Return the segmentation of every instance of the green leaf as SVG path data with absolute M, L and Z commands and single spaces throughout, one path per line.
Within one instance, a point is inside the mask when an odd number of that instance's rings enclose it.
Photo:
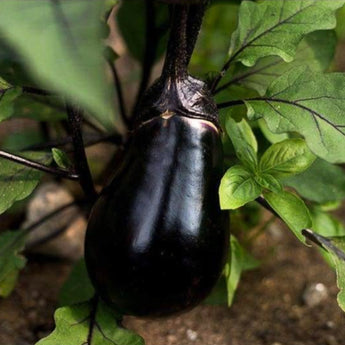
M 92 113 L 106 127 L 113 127 L 114 114 L 112 96 L 112 87 L 106 84 L 103 58 L 102 31 L 101 17 L 103 8 L 103 1 L 84 0 L 66 1 L 68 0 L 52 1 L 38 0 L 34 1 L 18 0 L 1 0 L 0 5 L 0 35 L 13 46 L 30 73 L 44 87 L 54 91 L 64 96 L 72 102 L 80 105 Z
M 14 112 L 12 117 L 19 118 L 30 118 L 39 121 L 46 121 L 51 123 L 56 122 L 63 120 L 67 118 L 66 112 L 63 105 L 56 102 L 57 99 L 52 97 L 46 96 L 32 96 L 25 94 L 21 94 L 14 102 Z
M 317 159 L 308 170 L 299 175 L 287 178 L 283 181 L 285 185 L 293 188 L 304 198 L 319 203 L 326 203 L 345 199 L 345 172 L 341 167 L 331 164 L 321 159 Z
M 64 306 L 74 304 L 76 304 L 90 300 L 94 294 L 94 289 L 88 276 L 84 259 L 80 259 L 74 266 L 67 280 L 61 289 L 59 295 L 59 305 Z
M 0 89 L 2 92 L 12 88 L 12 85 L 7 82 L 2 78 L 0 76 Z
M 316 157 L 313 155 L 303 139 L 294 138 L 296 139 L 288 139 L 278 143 L 274 144 L 267 149 L 260 160 L 259 167 L 260 173 L 269 174 L 277 178 L 281 178 L 300 173 L 308 169 L 315 160 Z
M 225 274 L 227 286 L 228 302 L 228 306 L 231 306 L 240 280 L 241 275 L 243 271 L 253 269 L 259 266 L 259 262 L 248 253 L 245 250 L 234 236 L 231 236 L 230 244 L 231 248 L 229 258 L 227 263 L 225 267 Z
M 330 162 L 345 162 L 345 117 L 343 116 L 345 109 L 345 75 L 340 73 L 334 73 L 325 75 L 311 72 L 308 67 L 301 67 L 289 71 L 275 81 L 269 88 L 266 95 L 262 98 L 253 99 L 246 102 L 248 109 L 248 118 L 253 119 L 264 118 L 270 130 L 274 133 L 296 132 L 304 136 L 307 144 L 314 154 Z
M 236 122 L 231 116 L 228 116 L 226 123 L 226 130 L 234 146 L 235 150 L 237 156 L 244 165 L 253 171 L 256 171 L 257 167 L 257 155 L 258 145 L 254 134 L 250 126 L 247 121 L 243 118 L 240 122 Z
M 269 130 L 267 125 L 265 121 L 263 119 L 259 119 L 257 122 L 263 134 L 268 141 L 273 144 L 276 143 L 277 143 L 289 138 L 289 135 L 285 133 L 281 134 L 277 134 L 273 133 Z
M 305 230 L 304 234 L 308 239 L 312 239 L 317 244 L 322 246 L 328 252 L 336 270 L 337 280 L 337 284 L 340 291 L 337 297 L 338 304 L 344 312 L 345 310 L 345 237 L 325 237 L 318 234 L 310 230 Z
M 254 2 L 242 1 L 239 14 L 239 26 L 232 36 L 230 51 L 230 61 L 239 61 L 248 66 L 253 66 L 257 60 L 263 57 L 277 55 L 287 62 L 291 62 L 295 55 L 297 47 L 300 42 L 305 35 L 314 31 L 332 29 L 336 27 L 336 22 L 335 11 L 344 5 L 345 1 L 343 0 L 322 1 L 316 0 L 274 0 L 276 1 L 266 0 L 258 4 Z
M 0 214 L 4 212 L 12 206 L 15 202 L 25 198 L 31 194 L 38 184 L 42 176 L 41 172 L 14 162 L 0 158 Z M 43 164 L 49 164 L 51 161 L 51 157 L 49 154 L 40 152 L 32 152 L 28 153 L 22 154 L 23 157 L 37 161 Z
M 223 275 L 213 289 L 210 295 L 204 300 L 203 304 L 214 305 L 227 305 L 228 300 L 227 295 L 227 288 L 225 278 Z
M 116 20 L 122 35 L 131 54 L 134 58 L 140 61 L 144 61 L 146 42 L 146 29 L 147 25 L 146 20 L 146 2 L 141 0 L 132 0 L 130 1 L 123 1 L 117 15 Z M 161 28 L 158 33 L 157 41 L 157 47 L 155 59 L 159 58 L 163 53 L 166 47 L 169 18 L 168 8 L 166 5 L 155 2 L 153 5 L 156 16 L 156 20 L 154 24 L 155 28 Z M 154 37 L 148 35 L 148 39 L 153 43 Z M 152 17 L 148 20 L 153 21 Z
M 102 303 L 99 303 L 96 310 L 94 322 L 90 322 L 92 316 L 93 308 L 92 303 L 85 303 L 72 306 L 59 308 L 55 313 L 55 320 L 56 328 L 49 336 L 39 341 L 36 345 L 87 345 L 144 345 L 144 340 L 138 335 L 119 326 L 119 318 Z M 91 341 L 88 341 L 89 331 L 92 334 Z
M 25 234 L 21 231 L 7 231 L 0 234 L 0 297 L 7 297 L 12 291 L 15 285 L 18 276 L 18 272 L 24 267 L 26 263 L 26 259 L 19 254 L 24 248 L 25 244 Z
M 311 210 L 312 222 L 312 228 L 319 234 L 326 237 L 345 236 L 345 228 L 343 224 L 333 216 L 327 213 L 316 207 Z
M 220 200 L 220 205 L 222 209 L 235 209 L 240 207 L 251 201 L 255 200 L 261 193 L 261 188 L 254 179 L 254 175 L 244 167 L 239 165 L 236 165 L 227 170 L 221 181 L 219 190 Z
M 307 207 L 303 201 L 297 195 L 285 191 L 278 193 L 268 192 L 264 192 L 264 196 L 267 201 L 272 208 L 288 226 L 302 243 L 305 243 L 305 239 L 301 232 L 301 230 L 311 227 L 312 223 L 310 213 Z
M 238 12 L 239 6 L 226 0 L 213 5 L 208 8 L 205 14 L 202 27 L 191 62 L 191 70 L 193 74 L 202 74 L 206 71 L 218 71 L 219 67 L 224 63 L 224 58 L 228 52 L 230 34 L 236 29 L 238 18 Z
M 55 162 L 60 168 L 67 169 L 71 167 L 72 166 L 72 162 L 71 161 L 65 152 L 57 148 L 52 148 L 52 155 Z
M 277 193 L 281 192 L 283 189 L 283 188 L 280 182 L 273 176 L 272 175 L 263 173 L 264 174 L 256 175 L 255 178 L 256 182 L 263 188 Z
M 1 146 L 2 149 L 7 150 L 12 152 L 17 151 L 17 152 L 23 150 L 32 145 L 34 145 L 44 141 L 44 140 L 40 131 L 35 130 L 31 130 L 31 129 L 15 133 L 11 133 L 7 136 L 4 139 Z
M 20 96 L 22 92 L 20 88 L 10 87 L 9 87 L 4 84 L 3 84 L 1 85 L 0 86 L 0 121 L 2 121 L 8 118 L 13 115 L 14 109 L 14 102 L 16 98 Z M 4 80 L 0 79 L 0 83 Z M 5 87 L 2 90 L 1 87 Z
M 260 59 L 255 66 L 249 68 L 241 64 L 237 64 L 233 75 L 230 80 L 231 84 L 240 84 L 248 88 L 256 90 L 261 95 L 265 94 L 270 84 L 277 78 L 286 72 L 294 68 L 307 64 L 310 69 L 316 72 L 323 72 L 329 67 L 333 59 L 337 41 L 336 36 L 334 31 L 316 31 L 306 36 L 298 46 L 295 58 L 292 62 L 287 63 L 279 57 L 271 56 Z

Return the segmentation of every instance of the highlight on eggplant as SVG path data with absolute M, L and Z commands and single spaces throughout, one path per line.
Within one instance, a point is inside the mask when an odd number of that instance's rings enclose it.
M 172 24 L 166 59 L 162 75 L 146 93 L 137 109 L 134 128 L 131 132 L 120 164 L 111 182 L 102 192 L 92 211 L 86 235 L 85 258 L 90 278 L 97 292 L 104 301 L 121 313 L 140 316 L 163 316 L 190 309 L 198 304 L 209 294 L 221 275 L 228 251 L 229 233 L 226 215 L 219 208 L 218 188 L 223 171 L 223 157 L 217 109 L 204 82 L 188 75 L 187 68 L 201 23 L 200 17 L 205 9 L 204 5 L 173 5 Z M 189 24 L 194 17 L 200 22 L 197 28 L 189 29 Z

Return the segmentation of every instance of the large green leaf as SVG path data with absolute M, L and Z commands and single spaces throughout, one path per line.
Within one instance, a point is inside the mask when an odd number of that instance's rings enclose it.
M 43 0 L 28 1 L 24 0 L 1 0 L 0 5 L 0 37 L 8 42 L 13 46 L 30 73 L 35 78 L 45 87 L 59 93 L 74 103 L 79 104 L 89 111 L 104 125 L 110 127 L 114 119 L 114 114 L 112 98 L 112 88 L 105 82 L 105 72 L 103 62 L 103 45 L 101 41 L 102 29 L 101 17 L 104 7 L 104 1 L 82 0 L 76 0 L 72 1 L 64 0 L 49 1 Z
M 224 58 L 227 54 L 230 34 L 236 29 L 238 18 L 238 4 L 232 3 L 227 0 L 216 3 L 207 10 L 204 18 L 201 32 L 191 62 L 191 69 L 193 73 L 203 74 L 207 71 L 217 71 L 220 65 L 224 62 Z
M 321 159 L 317 159 L 308 170 L 296 176 L 290 177 L 284 180 L 284 184 L 295 189 L 301 196 L 309 200 L 319 203 L 324 203 L 338 201 L 345 199 L 345 172 L 341 167 L 331 164 Z
M 292 132 L 298 132 L 303 136 L 312 152 L 318 156 L 330 162 L 345 162 L 345 119 L 344 115 L 345 107 L 345 75 L 340 73 L 333 73 L 324 75 L 310 71 L 308 67 L 300 67 L 289 71 L 275 81 L 269 88 L 265 96 L 261 98 L 254 98 L 246 102 L 248 109 L 248 115 L 250 119 L 264 118 L 270 130 L 275 133 Z
M 157 59 L 164 53 L 167 40 L 167 35 L 169 24 L 169 15 L 168 8 L 165 4 L 161 4 L 157 2 L 154 2 L 153 7 L 156 18 L 155 19 L 151 17 L 149 19 L 157 30 L 155 34 L 158 37 L 151 37 L 155 33 L 150 32 L 146 37 L 146 30 L 147 26 L 146 17 L 146 1 L 138 0 L 133 0 L 129 1 L 123 1 L 119 10 L 116 16 L 117 23 L 128 48 L 133 57 L 140 61 L 143 61 L 146 53 L 146 38 L 156 45 L 155 49 L 156 56 L 152 56 L 152 59 Z M 158 40 L 155 42 L 152 40 Z
M 237 64 L 234 74 L 230 81 L 233 84 L 240 84 L 246 87 L 258 91 L 260 95 L 264 95 L 268 87 L 275 79 L 291 69 L 299 66 L 307 64 L 310 69 L 317 72 L 322 72 L 328 69 L 333 59 L 337 41 L 335 33 L 332 29 L 328 31 L 316 31 L 306 36 L 298 46 L 295 58 L 292 62 L 287 63 L 279 57 L 274 56 L 270 56 L 260 59 L 255 66 L 249 68 L 241 64 Z
M 310 228 L 312 224 L 310 213 L 304 202 L 298 197 L 290 192 L 283 191 L 279 193 L 268 192 L 264 192 L 264 196 L 267 201 L 272 208 L 287 225 L 301 242 L 305 243 L 305 239 L 301 232 L 303 229 Z
M 15 151 L 19 152 L 19 151 L 23 150 L 32 145 L 38 144 L 43 142 L 44 140 L 43 136 L 41 132 L 33 129 L 28 129 L 30 130 L 26 130 L 19 132 L 14 133 L 10 133 L 5 137 L 4 138 L 1 147 L 4 150 L 13 152 Z
M 21 118 L 30 118 L 38 121 L 57 122 L 66 119 L 67 115 L 63 105 L 58 103 L 56 97 L 40 96 L 34 96 L 26 94 L 21 94 L 13 103 L 14 108 L 12 117 Z
M 25 198 L 31 194 L 38 184 L 42 176 L 41 172 L 33 169 L 5 159 L 0 159 L 0 214 L 4 212 L 12 206 L 15 202 Z M 49 164 L 51 161 L 51 157 L 49 154 L 40 152 L 30 152 L 22 155 L 23 157 L 37 161 L 43 164 Z
M 230 51 L 230 61 L 240 61 L 247 66 L 253 66 L 259 58 L 275 55 L 279 56 L 288 62 L 292 61 L 295 55 L 298 44 L 306 34 L 314 31 L 332 29 L 336 27 L 336 22 L 335 11 L 345 4 L 345 0 L 319 1 L 321 0 L 265 0 L 258 4 L 254 2 L 244 1 L 241 4 L 239 16 L 239 25 L 232 37 Z
M 280 178 L 300 173 L 308 169 L 315 160 L 316 157 L 311 153 L 308 147 L 303 139 L 294 138 L 296 139 L 288 139 L 278 143 L 274 144 L 267 149 L 260 160 L 259 168 L 261 173 L 270 174 L 275 177 Z
M 0 297 L 6 297 L 10 294 L 14 287 L 16 282 L 19 271 L 25 266 L 26 259 L 18 253 L 24 249 L 25 241 L 25 237 L 23 231 L 6 231 L 0 235 Z
M 253 173 L 248 170 L 243 166 L 239 165 L 235 165 L 228 170 L 222 178 L 219 190 L 220 201 L 220 205 L 222 209 L 235 209 L 240 207 L 251 201 L 255 200 L 261 193 L 261 187 L 255 180 Z
M 55 318 L 56 328 L 49 336 L 39 341 L 36 345 L 112 345 L 144 345 L 144 340 L 138 335 L 119 326 L 119 321 L 118 316 L 111 312 L 102 302 L 95 306 L 91 302 L 60 308 L 55 312 Z

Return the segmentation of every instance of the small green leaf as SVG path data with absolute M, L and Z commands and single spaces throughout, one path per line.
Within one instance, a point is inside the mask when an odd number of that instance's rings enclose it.
M 269 129 L 266 123 L 263 119 L 259 119 L 257 122 L 263 134 L 268 141 L 273 144 L 283 141 L 289 138 L 289 135 L 285 133 L 279 134 L 274 133 L 271 131 Z
M 222 178 L 219 190 L 220 200 L 220 205 L 222 209 L 235 209 L 240 207 L 251 201 L 255 200 L 261 193 L 261 188 L 254 179 L 254 175 L 244 167 L 239 165 L 235 165 L 228 170 Z
M 84 259 L 80 259 L 74 266 L 67 280 L 60 291 L 59 298 L 59 305 L 62 306 L 76 304 L 90 300 L 94 294 L 94 289 L 88 276 Z
M 337 279 L 337 285 L 340 291 L 338 294 L 337 299 L 339 305 L 344 312 L 345 310 L 345 263 L 344 259 L 339 258 L 332 250 L 334 248 L 328 247 L 327 249 L 331 255 L 334 265 L 336 269 Z M 333 238 L 332 243 L 334 245 L 337 247 L 344 253 L 345 249 L 345 237 L 342 237 L 338 238 Z
M 264 174 L 256 175 L 255 178 L 256 182 L 263 188 L 277 193 L 281 192 L 283 189 L 283 188 L 280 182 L 273 176 L 272 175 L 263 173 Z
M 223 275 L 219 280 L 215 287 L 213 289 L 210 295 L 205 299 L 203 303 L 209 305 L 227 305 L 228 298 L 227 297 L 227 288 L 225 278 Z
M 263 57 L 276 55 L 279 56 L 287 62 L 291 62 L 295 55 L 297 46 L 305 35 L 314 31 L 333 29 L 336 25 L 336 19 L 335 14 L 336 10 L 343 6 L 345 2 L 344 0 L 321 1 L 319 0 L 266 0 L 259 3 L 248 1 L 242 1 L 239 14 L 239 26 L 232 36 L 231 41 L 230 54 L 230 61 L 240 61 L 247 66 L 253 66 L 257 60 Z
M 13 86 L 7 82 L 7 81 L 0 77 L 0 91 L 2 92 L 12 88 Z
M 119 326 L 119 318 L 102 303 L 99 303 L 95 312 L 95 317 L 93 321 L 91 320 L 93 307 L 91 302 L 61 308 L 57 309 L 54 316 L 55 320 L 56 328 L 50 335 L 36 343 L 36 345 L 86 345 L 144 345 L 144 340 L 138 335 Z M 92 335 L 89 342 L 89 331 Z
M 38 184 L 42 176 L 42 172 L 27 167 L 2 158 L 0 158 L 0 214 L 4 212 L 12 206 L 14 202 L 24 199 L 31 194 Z M 37 161 L 43 164 L 49 164 L 51 161 L 51 157 L 49 154 L 40 152 L 32 152 L 28 153 L 22 154 L 23 157 Z
M 264 118 L 270 130 L 274 133 L 281 133 L 296 132 L 305 138 L 307 144 L 314 154 L 332 163 L 345 162 L 345 119 L 343 115 L 345 110 L 345 90 L 343 86 L 345 82 L 345 74 L 339 73 L 320 74 L 310 71 L 308 67 L 300 67 L 289 71 L 275 81 L 269 88 L 265 96 L 246 101 L 249 119 Z
M 254 134 L 250 126 L 247 121 L 243 118 L 240 122 L 236 122 L 230 115 L 226 121 L 226 130 L 234 146 L 236 154 L 240 161 L 247 167 L 253 171 L 256 171 L 257 167 L 257 157 L 258 145 Z
M 20 96 L 22 92 L 21 88 L 9 87 L 11 88 L 0 89 L 0 121 L 2 121 L 8 118 L 13 115 L 14 109 L 14 101 Z
M 253 269 L 259 266 L 259 262 L 248 253 L 245 250 L 234 236 L 231 236 L 230 244 L 231 248 L 229 258 L 227 263 L 225 267 L 225 274 L 227 286 L 228 302 L 228 306 L 232 305 L 235 294 L 241 275 L 243 271 Z
M 284 185 L 294 188 L 303 198 L 322 204 L 330 202 L 345 200 L 345 172 L 341 167 L 331 164 L 321 159 L 317 159 L 308 170 L 299 175 L 290 177 L 284 180 Z
M 20 270 L 24 267 L 26 263 L 26 259 L 19 254 L 24 248 L 25 244 L 25 234 L 21 231 L 6 231 L 0 235 L 0 297 L 7 297 L 12 291 L 14 287 L 17 280 L 19 270 Z
M 264 192 L 264 196 L 267 201 L 272 208 L 288 226 L 302 243 L 305 243 L 305 239 L 301 232 L 301 230 L 311 227 L 312 223 L 310 213 L 307 207 L 303 201 L 297 196 L 289 192 L 284 191 L 279 193 L 268 192 Z
M 67 169 L 71 167 L 72 166 L 72 162 L 71 161 L 65 152 L 61 150 L 56 148 L 52 148 L 52 152 L 53 158 L 55 162 L 60 168 Z
M 261 173 L 268 174 L 278 178 L 281 178 L 301 173 L 309 168 L 311 164 L 315 161 L 316 157 L 313 155 L 303 139 L 294 138 L 296 139 L 287 139 L 281 142 L 274 144 L 268 148 L 261 158 L 259 165 L 259 169 Z
M 337 297 L 338 304 L 343 311 L 345 311 L 345 237 L 325 237 L 314 232 L 310 230 L 305 230 L 304 234 L 307 238 L 320 245 L 327 251 L 334 266 L 336 270 L 337 280 L 337 284 L 340 291 Z

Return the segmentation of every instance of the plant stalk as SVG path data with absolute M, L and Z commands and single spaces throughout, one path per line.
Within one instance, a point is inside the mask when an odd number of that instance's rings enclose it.
M 74 152 L 75 164 L 76 170 L 80 177 L 79 181 L 82 188 L 88 200 L 95 200 L 97 197 L 97 193 L 94 187 L 93 181 L 90 170 L 88 165 L 81 129 L 82 121 L 82 114 L 81 109 L 72 106 L 67 103 L 66 107 L 68 118 L 68 125 L 74 148 Z
M 77 180 L 79 179 L 79 175 L 77 173 L 71 172 L 58 168 L 53 168 L 29 159 L 1 150 L 0 151 L 0 157 L 14 162 L 28 167 L 33 169 L 48 173 L 53 175 L 56 176 L 72 180 Z

